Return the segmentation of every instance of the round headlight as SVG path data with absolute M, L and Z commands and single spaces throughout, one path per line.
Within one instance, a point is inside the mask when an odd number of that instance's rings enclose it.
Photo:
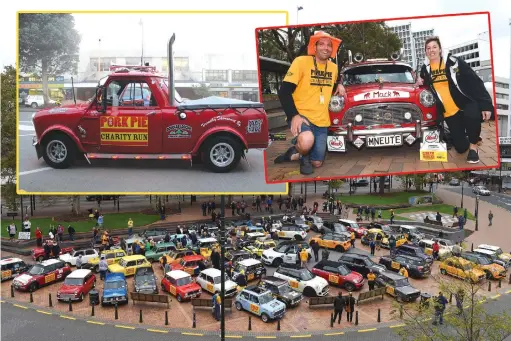
M 337 125 L 339 123 L 339 119 L 337 118 L 336 117 L 333 121 L 333 124 Z
M 358 114 L 355 116 L 355 121 L 357 122 L 361 122 L 362 120 L 362 115 Z
M 432 114 L 431 113 L 427 113 L 426 116 L 426 117 L 428 120 L 432 119 Z
M 332 96 L 330 101 L 329 104 L 329 110 L 332 112 L 337 112 L 341 111 L 344 107 L 344 97 L 340 96 Z
M 410 120 L 412 116 L 410 112 L 405 112 L 404 117 L 406 118 L 404 119 Z
M 428 107 L 430 107 L 434 105 L 435 101 L 434 97 L 431 91 L 427 90 L 423 90 L 420 94 L 420 102 L 423 106 Z

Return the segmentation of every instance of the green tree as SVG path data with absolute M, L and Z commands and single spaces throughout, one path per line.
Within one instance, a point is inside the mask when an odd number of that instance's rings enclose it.
M 420 341 L 500 341 L 511 332 L 511 316 L 504 311 L 489 312 L 481 303 L 484 299 L 481 293 L 481 284 L 469 281 L 451 280 L 446 280 L 438 276 L 431 276 L 439 285 L 440 290 L 447 299 L 453 294 L 453 303 L 456 303 L 456 296 L 463 291 L 463 310 L 461 311 L 454 305 L 447 305 L 444 317 L 444 325 L 433 325 L 429 320 L 434 314 L 435 298 L 430 299 L 429 307 L 420 306 L 420 303 L 403 305 L 399 304 L 394 304 L 393 316 L 397 319 L 402 312 L 402 322 L 406 325 L 397 332 L 403 340 Z
M 17 210 L 16 179 L 16 99 L 16 69 L 12 66 L 6 66 L 2 72 L 1 77 L 1 163 L 2 192 L 2 196 L 10 209 Z
M 198 98 L 204 98 L 209 96 L 210 95 L 209 88 L 204 84 L 202 84 L 198 87 L 194 87 L 193 90 L 195 94 Z
M 344 182 L 341 180 L 332 180 L 328 181 L 328 186 L 329 192 L 333 192 L 331 191 L 334 190 L 337 192 L 337 190 L 341 187 Z
M 70 72 L 76 75 L 79 58 L 79 45 L 81 40 L 80 36 L 74 27 L 74 17 L 70 14 L 19 14 L 19 41 L 20 71 L 25 72 L 36 72 L 41 74 L 43 95 L 45 104 L 48 104 L 48 77 L 52 75 L 56 76 L 66 72 Z

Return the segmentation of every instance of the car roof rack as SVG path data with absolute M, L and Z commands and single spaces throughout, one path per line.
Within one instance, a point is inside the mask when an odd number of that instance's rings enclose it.
M 155 66 L 151 66 L 129 65 L 110 65 L 109 69 L 111 72 L 118 73 L 127 73 L 131 71 L 147 72 L 156 74 L 157 72 L 156 68 Z

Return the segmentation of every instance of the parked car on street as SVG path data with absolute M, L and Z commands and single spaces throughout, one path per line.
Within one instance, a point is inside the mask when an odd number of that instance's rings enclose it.
M 273 297 L 270 291 L 256 286 L 249 286 L 244 289 L 236 296 L 235 303 L 236 309 L 239 311 L 245 310 L 251 313 L 261 317 L 261 320 L 266 323 L 271 320 L 280 319 L 285 315 L 286 309 L 286 305 Z
M 57 292 L 57 300 L 62 301 L 83 301 L 86 294 L 95 287 L 96 283 L 96 278 L 92 271 L 87 269 L 77 269 L 70 273 L 65 279 L 63 284 Z
M 485 196 L 490 196 L 491 194 L 491 192 L 484 186 L 474 186 L 472 190 L 474 194 Z

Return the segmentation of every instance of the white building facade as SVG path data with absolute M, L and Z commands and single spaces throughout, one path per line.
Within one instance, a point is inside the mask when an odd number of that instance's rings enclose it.
M 409 63 L 415 69 L 424 63 L 425 55 L 424 45 L 427 38 L 434 35 L 434 29 L 430 29 L 418 31 L 412 31 L 411 23 L 395 26 L 389 27 L 391 31 L 397 35 L 400 39 L 403 45 L 404 52 L 402 57 L 402 61 Z

